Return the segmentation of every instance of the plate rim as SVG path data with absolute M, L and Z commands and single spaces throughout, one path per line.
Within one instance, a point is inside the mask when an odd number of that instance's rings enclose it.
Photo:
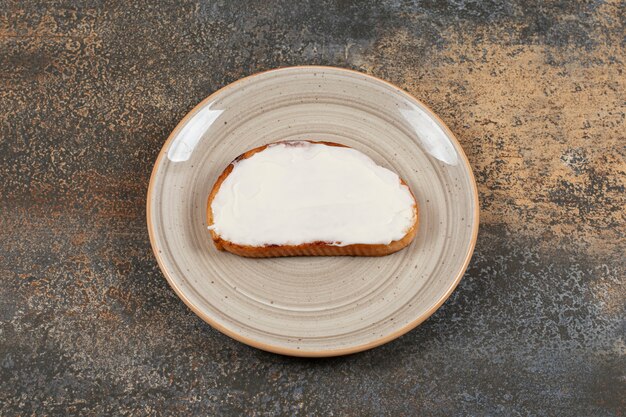
M 213 328 L 235 340 L 245 344 L 265 351 L 289 356 L 306 357 L 327 357 L 347 355 L 371 349 L 396 339 L 414 329 L 426 320 L 439 309 L 457 287 L 468 267 L 474 252 L 478 234 L 480 218 L 480 212 L 478 192 L 475 176 L 469 161 L 460 143 L 454 134 L 444 122 L 431 108 L 411 94 L 390 82 L 378 77 L 356 70 L 340 67 L 317 65 L 296 65 L 276 68 L 258 72 L 238 79 L 216 90 L 197 104 L 180 120 L 164 142 L 154 163 L 149 182 L 146 199 L 146 218 L 150 244 L 158 265 L 170 286 L 181 300 L 199 317 Z M 274 345 L 253 339 L 228 328 L 218 323 L 191 302 L 175 282 L 166 267 L 159 252 L 159 248 L 151 220 L 152 214 L 151 201 L 155 183 L 155 177 L 170 144 L 187 122 L 218 94 L 234 87 L 246 80 L 265 74 L 292 70 L 311 70 L 336 71 L 362 76 L 387 85 L 421 106 L 435 119 L 446 134 L 453 142 L 456 149 L 460 154 L 462 162 L 469 173 L 470 186 L 474 204 L 473 225 L 470 243 L 467 250 L 463 264 L 447 291 L 425 312 L 398 330 L 369 342 L 351 347 L 323 350 L 304 350 Z

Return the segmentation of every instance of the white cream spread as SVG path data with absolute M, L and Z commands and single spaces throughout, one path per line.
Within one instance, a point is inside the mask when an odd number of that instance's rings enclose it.
M 224 239 L 237 244 L 253 246 L 278 245 L 295 245 L 320 241 L 341 246 L 352 244 L 386 244 L 404 237 L 415 221 L 416 203 L 407 186 L 402 184 L 398 174 L 376 164 L 371 158 L 354 149 L 300 141 L 274 144 L 248 158 L 233 163 L 233 170 L 222 183 L 211 205 L 214 224 L 209 227 Z

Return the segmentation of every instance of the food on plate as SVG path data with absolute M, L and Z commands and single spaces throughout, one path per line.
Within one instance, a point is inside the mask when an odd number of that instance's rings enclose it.
M 207 218 L 210 232 L 216 248 L 246 257 L 313 256 L 384 256 L 403 249 L 414 239 L 418 226 L 418 205 L 408 185 L 394 172 L 376 164 L 370 157 L 355 149 L 333 142 L 288 141 L 268 144 L 245 152 L 226 167 L 213 186 L 208 199 Z

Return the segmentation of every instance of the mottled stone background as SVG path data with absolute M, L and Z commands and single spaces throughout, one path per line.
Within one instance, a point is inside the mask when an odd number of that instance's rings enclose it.
M 505 415 L 622 416 L 626 414 L 626 189 L 626 3 L 622 1 L 474 1 L 470 0 L 324 1 L 16 1 L 0 1 L 0 415 L 279 415 Z M 351 68 L 381 77 L 406 89 L 431 106 L 457 134 L 474 168 L 480 193 L 482 225 L 475 254 L 464 280 L 442 309 L 420 327 L 388 345 L 350 357 L 316 360 L 286 358 L 249 348 L 213 330 L 183 305 L 166 283 L 152 255 L 145 224 L 145 196 L 152 165 L 166 137 L 182 117 L 204 97 L 236 79 L 262 70 L 298 64 L 323 64 Z

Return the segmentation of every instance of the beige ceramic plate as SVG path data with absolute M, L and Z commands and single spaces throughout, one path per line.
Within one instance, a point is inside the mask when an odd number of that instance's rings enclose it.
M 168 138 L 155 164 L 148 192 L 147 217 L 151 242 L 160 266 L 174 290 L 193 311 L 215 328 L 244 343 L 273 352 L 303 356 L 333 356 L 365 350 L 392 340 L 410 330 L 430 316 L 446 299 L 461 279 L 472 253 L 478 229 L 478 204 L 476 187 L 469 164 L 458 142 L 441 121 L 422 103 L 389 83 L 354 71 L 325 67 L 293 67 L 266 72 L 240 80 L 218 91 L 203 101 L 184 118 Z M 380 258 L 320 257 L 249 259 L 217 251 L 211 241 L 206 222 L 207 196 L 215 180 L 232 160 L 245 151 L 270 142 L 301 139 L 336 142 L 356 148 L 397 173 L 408 183 L 420 206 L 419 230 L 415 241 L 407 248 L 395 254 Z

